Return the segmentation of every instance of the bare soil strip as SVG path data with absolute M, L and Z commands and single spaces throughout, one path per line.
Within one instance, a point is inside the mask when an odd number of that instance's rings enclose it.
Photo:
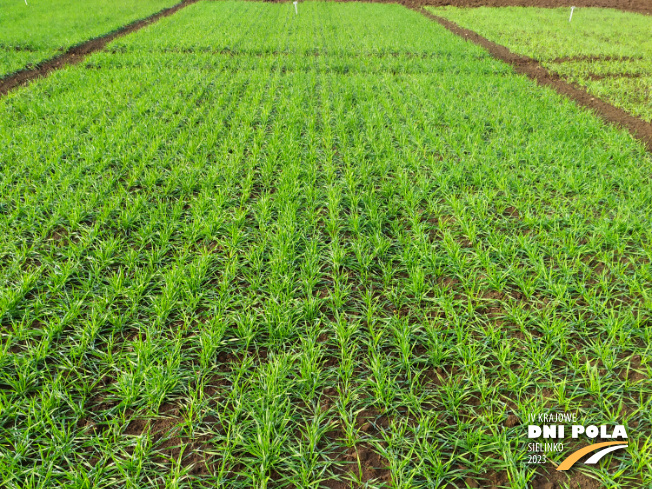
M 461 27 L 455 23 L 431 13 L 422 8 L 414 9 L 427 17 L 437 22 L 452 32 L 487 49 L 493 56 L 513 66 L 516 72 L 527 75 L 541 85 L 551 87 L 559 93 L 570 98 L 579 104 L 591 110 L 610 123 L 614 123 L 627 129 L 637 138 L 642 141 L 649 151 L 652 151 L 652 124 L 639 119 L 620 109 L 590 94 L 585 90 L 565 81 L 558 75 L 547 70 L 537 61 L 531 58 L 513 53 L 507 48 L 491 41 L 473 31 Z
M 136 31 L 162 18 L 173 14 L 188 5 L 194 3 L 199 0 L 182 0 L 182 2 L 143 19 L 133 22 L 107 34 L 81 43 L 71 47 L 61 54 L 40 63 L 33 67 L 23 69 L 0 80 L 0 98 L 16 87 L 22 86 L 37 78 L 46 76 L 51 72 L 69 65 L 80 63 L 88 55 L 104 48 L 107 43 L 117 38 Z

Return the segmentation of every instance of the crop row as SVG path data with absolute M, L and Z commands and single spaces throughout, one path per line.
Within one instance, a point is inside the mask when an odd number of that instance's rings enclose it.
M 435 14 L 443 16 L 479 33 L 492 41 L 506 46 L 512 51 L 541 61 L 544 66 L 572 82 L 584 87 L 591 93 L 620 107 L 648 122 L 652 120 L 652 39 L 649 34 L 650 26 L 649 16 L 610 9 L 588 8 L 577 9 L 569 22 L 570 9 L 514 8 L 478 8 L 470 9 L 429 7 Z
M 611 127 L 550 91 L 542 89 L 416 13 L 395 5 L 305 3 L 296 17 L 290 4 L 207 2 L 189 6 L 172 17 L 111 44 L 107 50 L 0 100 L 0 316 L 0 478 L 10 487 L 86 487 L 163 485 L 167 487 L 316 487 L 335 480 L 378 486 L 436 487 L 490 479 L 522 488 L 543 472 L 525 464 L 524 415 L 549 411 L 573 412 L 593 425 L 617 420 L 629 427 L 630 448 L 590 471 L 607 485 L 650 481 L 650 257 L 650 155 L 626 133 Z
M 148 16 L 175 4 L 175 0 L 141 0 L 134 2 L 123 0 L 107 2 L 100 0 L 36 0 L 32 2 L 25 2 L 13 0 L 0 0 L 0 74 L 0 78 L 19 70 L 46 60 L 81 42 L 103 35 L 134 21 Z

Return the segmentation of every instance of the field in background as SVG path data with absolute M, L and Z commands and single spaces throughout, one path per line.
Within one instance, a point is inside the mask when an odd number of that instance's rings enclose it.
M 63 52 L 68 48 L 79 43 L 107 33 L 131 22 L 148 16 L 176 4 L 179 0 L 140 0 L 136 2 L 125 0 L 88 0 L 81 2 L 77 0 L 31 0 L 27 2 L 15 0 L 0 0 L 0 78 L 27 66 L 36 64 Z
M 541 61 L 544 66 L 568 80 L 586 88 L 589 92 L 615 105 L 648 122 L 652 121 L 652 22 L 649 16 L 606 9 L 586 8 L 577 9 L 569 23 L 570 8 L 547 9 L 514 7 L 494 8 L 483 7 L 470 9 L 449 7 L 439 8 L 425 7 L 430 11 L 455 22 L 461 26 L 475 31 L 490 40 L 507 47 L 513 52 Z
M 397 5 L 306 2 L 295 17 L 292 4 L 200 2 L 114 43 L 81 64 L 57 72 L 0 100 L 0 371 L 0 479 L 9 487 L 425 487 L 537 487 L 550 479 L 583 486 L 594 477 L 608 488 L 651 484 L 650 321 L 652 277 L 650 156 L 638 142 L 549 90 L 544 89 L 419 14 Z M 582 424 L 626 423 L 630 447 L 566 477 L 552 468 L 526 465 L 525 415 L 553 411 L 576 412 Z M 564 452 L 547 454 L 557 462 L 578 447 L 567 445 Z

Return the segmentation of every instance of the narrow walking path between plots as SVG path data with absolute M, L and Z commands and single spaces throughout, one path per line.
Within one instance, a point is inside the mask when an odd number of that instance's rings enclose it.
M 615 106 L 562 79 L 558 74 L 552 73 L 542 66 L 540 62 L 526 56 L 515 54 L 506 47 L 493 42 L 473 31 L 462 27 L 451 21 L 433 14 L 421 7 L 416 10 L 432 20 L 437 22 L 453 33 L 487 49 L 493 56 L 513 66 L 516 72 L 527 75 L 541 85 L 551 87 L 559 93 L 570 98 L 579 104 L 591 110 L 608 122 L 616 124 L 629 130 L 632 135 L 643 142 L 648 151 L 652 151 L 652 124 L 642 120 Z
M 22 69 L 0 80 L 0 97 L 4 96 L 14 88 L 25 85 L 36 78 L 48 76 L 50 72 L 66 66 L 79 63 L 88 55 L 102 49 L 110 42 L 116 38 L 129 34 L 157 21 L 162 18 L 173 14 L 186 6 L 199 0 L 183 0 L 178 4 L 162 10 L 143 19 L 138 20 L 102 36 L 85 41 L 68 49 L 60 55 L 40 63 L 33 67 Z

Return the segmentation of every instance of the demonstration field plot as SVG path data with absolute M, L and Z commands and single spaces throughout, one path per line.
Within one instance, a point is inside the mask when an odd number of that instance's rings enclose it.
M 569 23 L 570 9 L 548 9 L 515 7 L 491 8 L 460 8 L 448 7 L 440 8 L 426 7 L 431 11 L 508 48 L 512 51 L 541 61 L 545 67 L 584 87 L 590 92 L 610 102 L 647 121 L 652 121 L 652 40 L 650 16 L 607 9 L 587 8 L 577 9 Z
M 277 54 L 345 56 L 402 55 L 412 56 L 421 54 L 433 57 L 438 55 L 462 57 L 466 54 L 490 58 L 485 53 L 477 49 L 467 52 L 460 52 L 443 45 L 433 45 L 429 36 L 414 32 L 415 25 L 429 29 L 430 22 L 413 14 L 405 15 L 405 8 L 394 6 L 394 12 L 401 12 L 394 19 L 391 15 L 378 16 L 378 6 L 369 4 L 357 4 L 343 8 L 333 3 L 316 5 L 310 2 L 300 6 L 301 17 L 295 16 L 291 9 L 281 7 L 271 8 L 263 7 L 260 3 L 240 2 L 229 2 L 213 5 L 209 2 L 203 2 L 189 7 L 188 11 L 162 20 L 155 25 L 135 35 L 117 40 L 111 44 L 112 50 L 194 52 L 201 51 L 219 54 L 249 54 L 256 55 Z M 229 19 L 228 24 L 223 21 L 226 15 Z
M 608 485 L 652 483 L 649 454 L 650 432 L 651 157 L 635 140 L 550 91 L 541 88 L 419 14 L 396 5 L 301 3 L 296 17 L 292 4 L 209 2 L 189 6 L 172 17 L 111 44 L 108 50 L 0 99 L 0 286 L 0 478 L 10 487 L 384 487 L 526 487 L 548 479 L 552 466 L 527 465 L 526 415 L 557 411 L 575 412 L 583 424 L 621 423 L 627 425 L 630 447 L 582 470 Z M 547 454 L 557 463 L 576 446 L 565 444 L 564 452 Z
M 608 9 L 590 8 L 575 9 L 572 22 L 569 22 L 570 8 L 501 7 L 497 8 L 481 7 L 477 8 L 433 7 L 425 7 L 430 11 L 447 18 L 492 40 L 506 46 L 513 51 L 541 61 L 549 61 L 560 58 L 595 57 L 626 58 L 637 58 L 648 57 L 652 51 L 652 39 L 650 35 L 650 16 Z
M 136 2 L 121 0 L 108 2 L 101 0 L 34 0 L 27 2 L 12 0 L 0 0 L 0 78 L 27 66 L 48 59 L 74 45 L 101 35 L 178 3 L 178 0 L 140 0 Z
M 648 122 L 652 122 L 652 52 L 644 59 L 606 60 L 595 60 L 546 63 L 547 67 L 573 82 L 586 87 L 588 91 L 623 108 L 638 117 Z

